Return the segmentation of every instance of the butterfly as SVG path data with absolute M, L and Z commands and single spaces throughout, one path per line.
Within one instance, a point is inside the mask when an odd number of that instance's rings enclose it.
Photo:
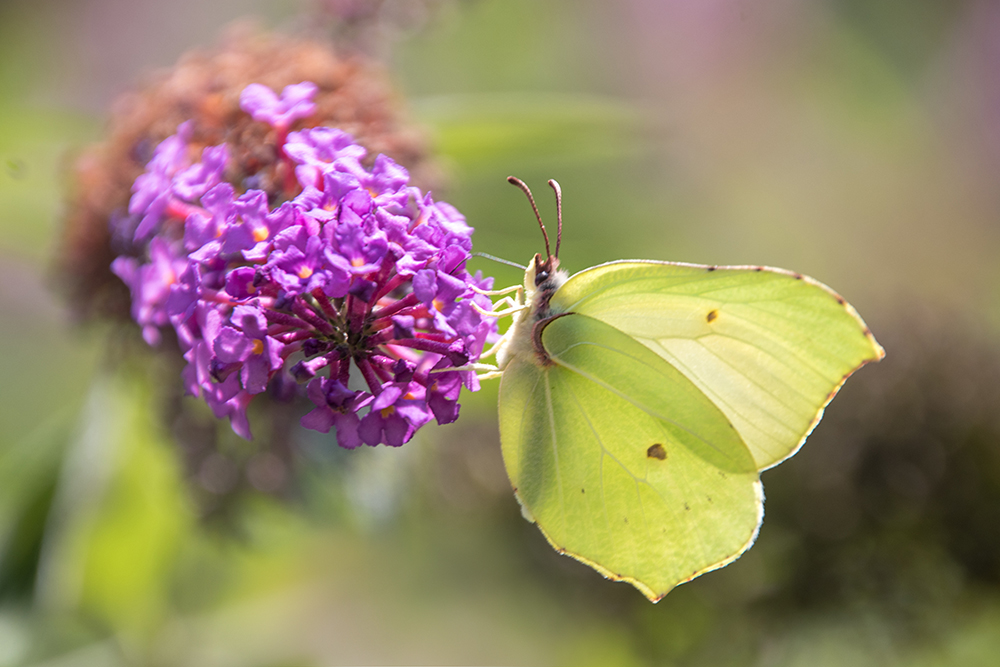
M 796 454 L 847 377 L 866 363 L 880 360 L 885 353 L 854 308 L 826 285 L 798 273 L 761 266 L 712 266 L 648 260 L 611 261 L 569 276 L 558 267 L 562 225 L 561 189 L 553 179 L 548 182 L 557 195 L 558 232 L 554 254 L 530 189 L 516 177 L 507 178 L 526 193 L 544 236 L 546 255 L 537 254 L 526 269 L 523 286 L 488 293 L 492 296 L 515 294 L 497 302 L 488 314 L 513 317 L 505 335 L 485 356 L 496 353 L 497 364 L 481 377 L 499 377 L 499 424 L 504 465 L 525 518 L 536 523 L 552 546 L 612 579 L 629 582 L 655 603 L 679 584 L 734 561 L 752 545 L 762 524 L 764 496 L 759 473 Z

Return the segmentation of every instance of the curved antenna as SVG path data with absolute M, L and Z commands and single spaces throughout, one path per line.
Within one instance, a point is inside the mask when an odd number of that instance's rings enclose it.
M 558 258 L 561 241 L 562 223 L 562 198 L 560 185 L 553 179 L 549 179 L 548 184 L 554 191 L 556 196 L 557 216 L 557 239 L 556 244 L 555 257 Z
M 549 239 L 534 199 L 528 186 L 521 180 L 513 176 L 508 176 L 507 181 L 512 184 L 520 188 L 527 196 L 535 214 L 544 238 L 547 257 L 549 258 L 553 257 L 550 251 Z
M 527 269 L 527 267 L 506 259 L 500 258 L 490 254 L 481 252 L 473 252 L 470 256 L 477 256 L 517 268 L 523 271 Z

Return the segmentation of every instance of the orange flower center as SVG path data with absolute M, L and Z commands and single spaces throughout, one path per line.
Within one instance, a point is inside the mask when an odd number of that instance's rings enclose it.
M 427 222 L 428 215 L 426 211 L 422 211 L 415 221 L 410 225 L 409 230 L 411 232 L 418 227 L 423 224 Z

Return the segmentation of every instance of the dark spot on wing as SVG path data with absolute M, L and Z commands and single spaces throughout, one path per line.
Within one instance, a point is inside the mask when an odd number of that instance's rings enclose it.
M 713 310 L 709 311 L 706 317 L 706 321 L 709 323 L 713 322 L 718 316 L 718 310 Z
M 585 493 L 585 489 L 583 488 L 581 488 L 581 493 L 583 494 Z
M 842 306 L 846 304 L 846 300 L 839 296 L 837 296 L 836 299 L 838 303 L 838 304 L 842 305 Z
M 690 509 L 690 506 L 685 501 L 684 505 L 684 509 L 687 511 L 691 510 Z
M 711 503 L 713 502 L 711 497 L 710 496 L 706 496 L 708 502 Z
M 763 267 L 759 266 L 754 268 L 754 271 L 759 272 L 763 271 Z
M 718 269 L 717 268 L 716 266 L 708 266 L 707 269 L 708 272 L 712 272 Z
M 623 519 L 625 524 L 628 524 L 628 520 L 627 517 L 624 517 Z
M 659 443 L 655 443 L 648 448 L 646 453 L 648 458 L 654 458 L 660 460 L 665 460 L 667 457 L 667 453 L 663 445 Z

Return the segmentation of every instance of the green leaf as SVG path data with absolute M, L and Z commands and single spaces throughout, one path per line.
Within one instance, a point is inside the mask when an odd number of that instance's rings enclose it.
M 195 517 L 184 488 L 173 449 L 164 439 L 154 412 L 148 409 L 151 399 L 148 388 L 126 377 L 98 376 L 93 385 L 82 418 L 81 434 L 68 453 L 47 534 L 40 597 L 47 606 L 78 611 L 140 645 L 152 636 L 171 610 L 172 576 L 180 549 L 194 538 Z

